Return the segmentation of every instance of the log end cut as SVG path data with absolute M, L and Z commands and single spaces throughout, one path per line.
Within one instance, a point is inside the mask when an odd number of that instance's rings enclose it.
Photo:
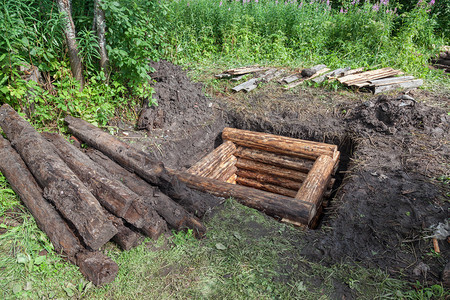
M 77 254 L 77 264 L 79 267 L 81 273 L 90 281 L 97 286 L 107 284 L 113 282 L 118 272 L 118 265 L 110 258 L 97 251 L 92 252 L 90 251 L 83 251 Z

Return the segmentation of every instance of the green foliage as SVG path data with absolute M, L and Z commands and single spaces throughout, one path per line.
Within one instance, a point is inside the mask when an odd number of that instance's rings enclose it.
M 166 1 L 169 8 L 167 38 L 169 57 L 177 62 L 201 61 L 207 59 L 214 61 L 225 56 L 230 60 L 241 64 L 270 62 L 272 64 L 282 64 L 298 62 L 308 65 L 319 63 L 325 63 L 332 68 L 346 66 L 389 66 L 399 68 L 420 76 L 427 76 L 430 71 L 426 69 L 427 61 L 443 41 L 434 35 L 437 23 L 429 11 L 432 6 L 427 3 L 416 6 L 411 10 L 401 15 L 396 14 L 398 9 L 385 0 L 380 2 L 366 1 L 342 1 L 340 6 L 331 8 L 325 1 L 287 1 L 267 0 L 237 1 L 195 0 Z
M 149 73 L 150 71 L 149 60 L 159 60 L 163 45 L 163 37 L 165 33 L 163 23 L 165 22 L 160 21 L 156 25 L 156 17 L 163 20 L 166 13 L 166 7 L 156 1 L 152 1 L 138 0 L 134 1 L 116 0 L 103 0 L 102 5 L 106 15 L 106 20 L 108 25 L 107 38 L 108 43 L 107 48 L 111 63 L 114 69 L 112 77 L 122 82 L 129 84 L 133 93 L 141 97 L 151 98 L 153 91 L 149 85 L 150 77 Z

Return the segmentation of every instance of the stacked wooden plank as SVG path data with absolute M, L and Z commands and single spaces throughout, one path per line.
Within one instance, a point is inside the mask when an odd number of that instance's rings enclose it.
M 236 80 L 238 80 L 242 78 L 242 76 L 247 74 L 259 72 L 269 69 L 267 68 L 256 66 L 246 66 L 248 67 L 243 67 L 232 69 L 225 70 L 225 71 L 219 74 L 215 75 L 215 77 L 220 79 L 227 78 L 240 78 Z
M 230 128 L 224 128 L 222 135 L 224 143 L 195 164 L 185 173 L 179 174 L 180 178 L 194 188 L 224 197 L 235 197 L 243 204 L 263 211 L 284 221 L 293 224 L 314 227 L 321 212 L 324 195 L 329 194 L 334 181 L 333 177 L 338 164 L 340 155 L 336 145 L 315 142 L 262 133 Z
M 443 69 L 445 73 L 450 74 L 450 46 L 445 46 L 447 47 L 443 47 L 442 50 L 437 58 L 431 60 L 434 67 L 441 69 Z
M 349 74 L 339 78 L 337 80 L 343 84 L 348 86 L 360 88 L 366 87 L 372 89 L 375 94 L 401 88 L 404 89 L 409 89 L 418 87 L 423 84 L 423 80 L 419 79 L 416 79 L 412 76 L 407 76 L 393 77 L 399 75 L 403 75 L 403 72 L 388 67 L 386 68 L 378 69 L 359 73 Z
M 80 119 L 66 116 L 69 129 L 81 140 L 99 150 L 90 150 L 89 156 L 57 134 L 39 133 L 25 120 L 16 113 L 8 104 L 0 106 L 0 125 L 8 140 L 0 136 L 0 169 L 35 218 L 38 225 L 49 237 L 57 252 L 62 254 L 71 262 L 77 265 L 84 276 L 98 286 L 113 281 L 118 271 L 117 264 L 98 250 L 111 239 L 125 250 L 138 245 L 143 235 L 156 239 L 169 228 L 180 230 L 187 228 L 192 229 L 197 237 L 204 236 L 205 228 L 201 221 L 194 215 L 201 216 L 208 207 L 206 201 L 211 198 L 190 189 L 174 175 L 168 172 L 162 163 L 148 159 L 146 154 L 135 149 L 96 127 Z

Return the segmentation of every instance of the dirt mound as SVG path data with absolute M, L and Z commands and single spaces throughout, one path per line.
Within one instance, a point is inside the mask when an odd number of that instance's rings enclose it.
M 152 85 L 155 90 L 153 97 L 159 105 L 148 107 L 148 101 L 145 103 L 137 124 L 138 129 L 147 129 L 151 143 L 150 152 L 156 159 L 163 160 L 167 166 L 179 169 L 189 166 L 214 148 L 216 138 L 225 125 L 221 116 L 214 108 L 214 100 L 206 97 L 202 91 L 202 85 L 191 81 L 180 67 L 163 60 L 151 64 L 155 70 L 151 75 L 154 80 Z
M 416 129 L 425 130 L 430 133 L 434 133 L 440 135 L 449 128 L 450 118 L 437 109 L 425 106 L 417 102 L 411 97 L 404 95 L 394 98 L 389 98 L 383 95 L 363 103 L 354 108 L 346 119 L 347 122 L 360 125 L 371 131 L 389 134 L 394 134 L 398 131 L 402 131 Z

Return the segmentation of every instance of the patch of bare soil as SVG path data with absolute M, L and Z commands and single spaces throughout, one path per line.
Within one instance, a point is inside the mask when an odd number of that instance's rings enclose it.
M 144 109 L 139 120 L 138 128 L 148 130 L 148 136 L 156 141 L 159 150 L 153 149 L 153 155 L 172 167 L 179 169 L 188 167 L 220 143 L 220 133 L 225 126 L 268 132 L 291 137 L 338 144 L 342 155 L 334 199 L 326 210 L 319 229 L 310 231 L 295 237 L 285 237 L 291 243 L 305 245 L 300 253 L 310 259 L 329 264 L 345 261 L 358 262 L 364 265 L 382 268 L 399 277 L 426 283 L 434 283 L 440 281 L 440 274 L 449 260 L 450 246 L 446 239 L 439 241 L 441 255 L 434 255 L 431 237 L 433 226 L 446 221 L 449 216 L 448 188 L 432 178 L 450 174 L 449 157 L 450 118 L 447 114 L 450 108 L 450 99 L 446 96 L 415 92 L 409 93 L 419 102 L 399 94 L 376 97 L 355 92 L 345 93 L 332 92 L 317 88 L 303 87 L 294 91 L 282 92 L 278 86 L 269 84 L 247 95 L 223 94 L 218 99 L 209 99 L 204 96 L 200 84 L 192 83 L 181 69 L 165 61 L 152 64 L 156 71 L 153 75 L 158 106 Z M 432 107 L 424 103 L 439 103 Z

